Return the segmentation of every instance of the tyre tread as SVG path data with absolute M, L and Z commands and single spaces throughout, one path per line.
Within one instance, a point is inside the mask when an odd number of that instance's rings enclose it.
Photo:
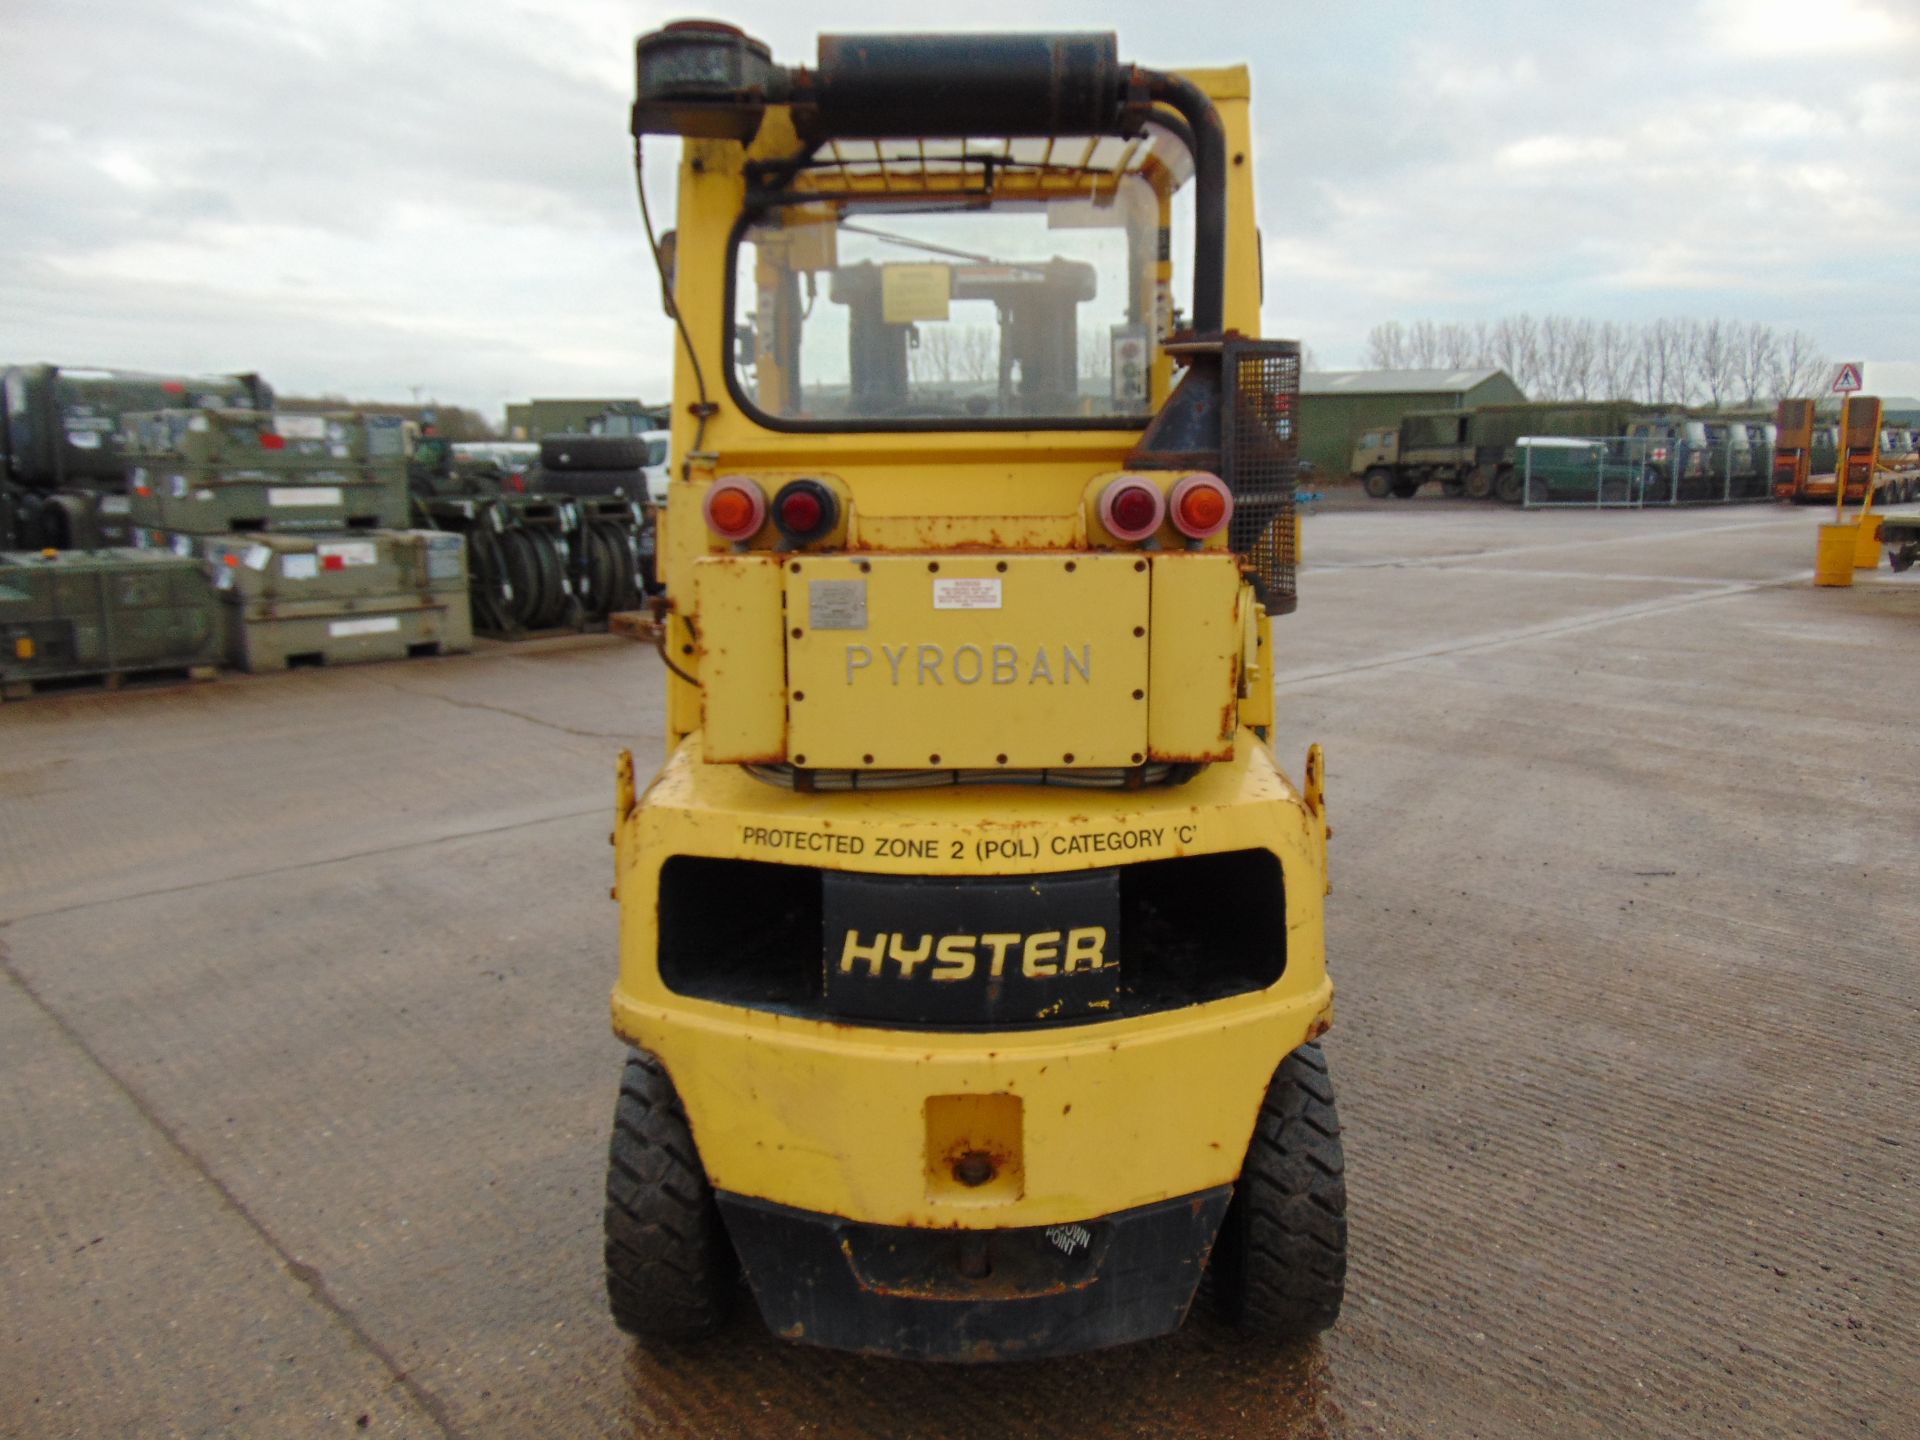
M 1322 1331 L 1335 1323 L 1343 1303 L 1347 1256 L 1345 1170 L 1340 1128 L 1328 1066 L 1318 1044 L 1306 1044 L 1289 1055 L 1277 1071 L 1262 1104 L 1240 1182 L 1222 1227 L 1213 1262 L 1216 1292 L 1230 1318 L 1245 1331 L 1274 1340 L 1291 1340 Z
M 622 1329 L 644 1338 L 692 1339 L 720 1328 L 732 1306 L 737 1269 L 709 1184 L 697 1159 L 685 1113 L 666 1071 L 655 1058 L 638 1051 L 628 1059 L 622 1080 L 610 1145 L 605 1211 L 605 1263 L 608 1300 L 614 1320 Z

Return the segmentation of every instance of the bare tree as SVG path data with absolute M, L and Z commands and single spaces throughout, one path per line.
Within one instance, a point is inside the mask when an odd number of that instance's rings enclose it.
M 1781 333 L 1765 323 L 1669 316 L 1640 323 L 1550 315 L 1541 320 L 1522 313 L 1493 322 L 1383 322 L 1369 333 L 1369 360 L 1380 368 L 1500 368 L 1535 399 L 1628 400 L 1655 406 L 1686 406 L 1705 401 L 1717 407 L 1757 407 L 1791 395 L 1806 395 L 1824 387 L 1832 365 L 1803 331 Z
M 1407 369 L 1407 340 L 1404 326 L 1394 320 L 1373 327 L 1367 337 L 1367 364 L 1370 369 Z
M 1781 338 L 1771 374 L 1771 389 L 1775 398 L 1813 395 L 1824 389 L 1833 369 L 1833 363 L 1816 349 L 1810 336 L 1796 330 Z
M 1725 322 L 1717 318 L 1710 318 L 1702 322 L 1694 321 L 1686 322 L 1693 331 L 1691 349 L 1695 357 L 1699 379 L 1709 403 L 1717 408 L 1722 407 L 1737 385 L 1738 368 L 1733 334 L 1738 322 Z

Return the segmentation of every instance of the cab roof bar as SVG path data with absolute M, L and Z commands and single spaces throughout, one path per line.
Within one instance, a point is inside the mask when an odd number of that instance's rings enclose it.
M 720 21 L 679 21 L 640 37 L 636 45 L 637 95 L 631 133 L 750 141 L 770 103 L 791 106 L 797 131 L 811 147 L 832 139 L 1004 137 L 1037 138 L 1061 135 L 1136 135 L 1161 104 L 1180 114 L 1193 134 L 1196 199 L 1193 327 L 1201 335 L 1218 334 L 1223 324 L 1226 234 L 1226 162 L 1224 129 L 1210 98 L 1182 77 L 1119 62 L 1114 33 L 821 35 L 815 68 L 776 66 L 767 45 Z

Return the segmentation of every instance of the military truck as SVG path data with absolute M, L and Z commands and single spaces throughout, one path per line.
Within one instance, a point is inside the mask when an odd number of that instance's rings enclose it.
M 131 528 L 124 491 L 126 454 L 122 438 L 122 417 L 128 413 L 191 408 L 272 409 L 273 391 L 258 375 L 172 376 L 117 370 L 37 364 L 9 366 L 3 380 L 6 478 L 15 486 L 15 524 L 19 543 L 36 548 L 79 548 L 128 543 Z
M 1620 402 L 1550 402 L 1505 404 L 1463 409 L 1414 411 L 1404 414 L 1398 427 L 1368 431 L 1361 436 L 1350 462 L 1350 474 L 1361 480 L 1367 494 L 1375 498 L 1412 496 L 1423 484 L 1438 482 L 1446 494 L 1520 503 L 1524 481 L 1515 465 L 1514 446 L 1524 437 L 1608 437 L 1625 435 L 1636 407 Z

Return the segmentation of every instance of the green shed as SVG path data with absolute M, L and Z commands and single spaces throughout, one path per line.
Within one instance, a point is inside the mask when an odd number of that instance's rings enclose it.
M 612 416 L 636 417 L 647 422 L 643 428 L 667 428 L 670 406 L 664 404 L 650 406 L 639 400 L 627 398 L 536 399 L 526 402 L 509 404 L 506 408 L 506 437 L 513 441 L 537 440 L 545 435 L 569 433 L 593 433 L 595 423 Z
M 1341 478 L 1347 476 L 1349 459 L 1358 437 L 1369 428 L 1397 425 L 1403 412 L 1523 402 L 1528 398 L 1503 370 L 1491 368 L 1348 371 L 1308 371 L 1301 378 L 1301 460 L 1311 462 L 1320 477 Z

